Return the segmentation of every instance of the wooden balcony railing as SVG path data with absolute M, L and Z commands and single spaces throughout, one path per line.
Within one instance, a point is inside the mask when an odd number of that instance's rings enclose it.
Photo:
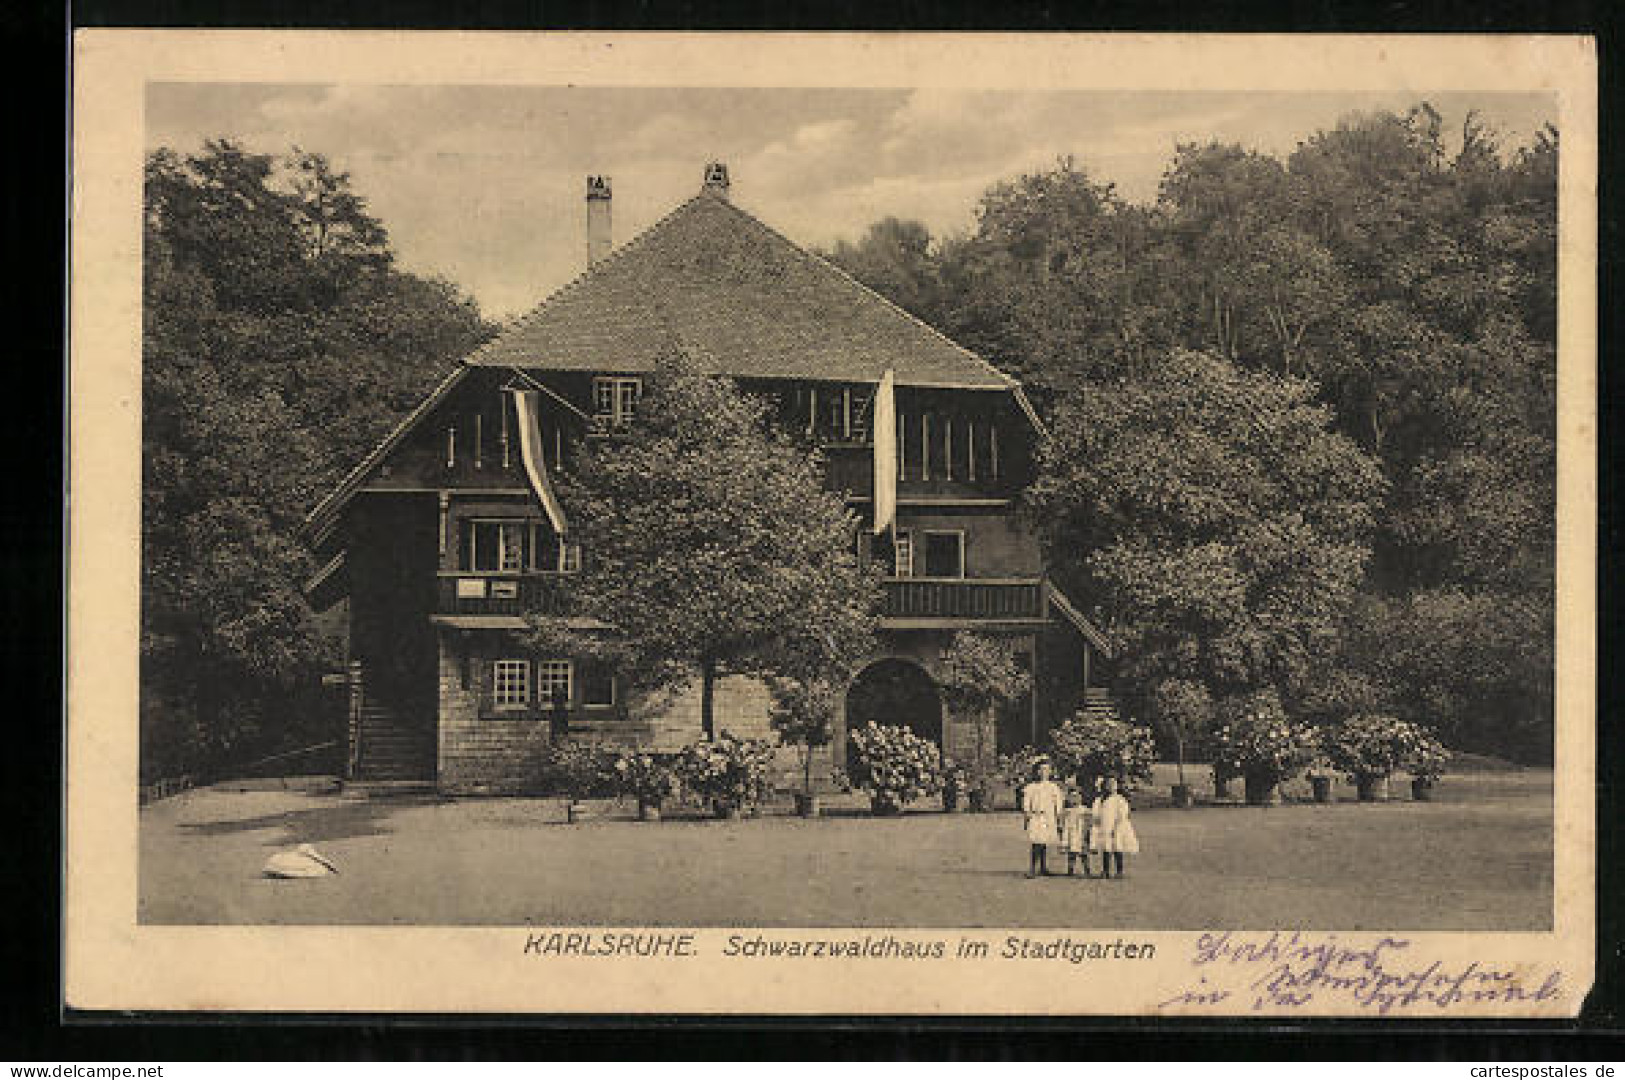
M 885 618 L 994 620 L 1035 619 L 1043 617 L 1042 585 L 1038 579 L 958 579 L 952 578 L 888 578 L 884 582 L 883 614 Z M 565 590 L 567 574 L 508 574 L 457 572 L 439 575 L 436 613 L 452 615 L 517 615 L 530 611 L 546 614 L 568 614 Z
M 1041 583 L 1036 579 L 983 579 L 889 578 L 884 581 L 885 599 L 883 613 L 886 618 L 927 618 L 1004 620 L 1041 618 L 1043 614 Z
M 568 576 L 554 573 L 536 573 L 523 575 L 471 572 L 441 573 L 438 580 L 436 613 L 466 615 L 518 615 L 530 610 L 544 614 L 565 614 L 564 588 Z

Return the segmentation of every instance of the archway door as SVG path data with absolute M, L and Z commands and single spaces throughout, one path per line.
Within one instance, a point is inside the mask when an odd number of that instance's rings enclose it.
M 904 659 L 888 659 L 875 662 L 863 670 L 854 681 L 847 694 L 846 723 L 849 731 L 873 722 L 880 725 L 903 726 L 940 747 L 943 733 L 943 711 L 940 697 L 931 676 L 917 664 Z

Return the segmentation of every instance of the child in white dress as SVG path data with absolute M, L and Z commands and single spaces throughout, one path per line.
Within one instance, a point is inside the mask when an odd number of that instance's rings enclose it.
M 1023 789 L 1021 799 L 1025 832 L 1030 845 L 1030 867 L 1026 877 L 1048 876 L 1047 861 L 1047 846 L 1060 840 L 1058 828 L 1062 809 L 1061 789 L 1051 780 L 1052 768 L 1048 760 L 1042 759 L 1034 765 L 1034 780 Z
M 1115 862 L 1118 878 L 1124 876 L 1124 854 L 1139 853 L 1139 845 L 1130 817 L 1130 807 L 1125 797 L 1118 792 L 1118 783 L 1115 777 L 1106 777 L 1102 794 L 1093 804 L 1089 848 L 1102 854 L 1102 877 L 1111 878 L 1111 864 Z
M 1062 846 L 1067 855 L 1067 876 L 1075 876 L 1077 862 L 1081 858 L 1084 876 L 1091 877 L 1088 850 L 1088 838 L 1091 815 L 1090 807 L 1084 805 L 1082 793 L 1075 787 L 1068 787 L 1066 795 L 1066 802 L 1061 819 Z

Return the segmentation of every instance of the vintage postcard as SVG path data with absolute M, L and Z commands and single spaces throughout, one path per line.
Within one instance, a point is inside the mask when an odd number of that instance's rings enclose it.
M 1593 984 L 1596 78 L 1592 40 L 1530 37 L 506 34 L 86 30 L 74 47 L 69 682 L 64 996 L 70 1010 L 1419 1018 L 1574 1017 Z

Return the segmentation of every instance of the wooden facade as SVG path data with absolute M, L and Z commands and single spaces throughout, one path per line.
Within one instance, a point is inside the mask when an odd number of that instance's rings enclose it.
M 307 530 L 327 566 L 312 592 L 325 602 L 349 596 L 351 670 L 361 673 L 350 756 L 357 779 L 432 781 L 451 792 L 523 791 L 534 776 L 535 757 L 552 739 L 588 737 L 618 744 L 675 748 L 700 737 L 697 694 L 629 701 L 619 678 L 576 658 L 528 656 L 519 636 L 526 610 L 568 619 L 564 585 L 585 557 L 553 533 L 523 469 L 509 388 L 536 390 L 548 468 L 567 471 L 582 444 L 634 419 L 641 368 L 597 367 L 538 348 L 535 362 L 479 354 L 460 368 L 312 514 Z M 1047 582 L 1039 541 L 1014 509 L 1032 477 L 1039 430 L 1016 385 L 981 364 L 967 381 L 899 374 L 895 398 L 899 440 L 896 528 L 876 537 L 864 528 L 854 540 L 860 554 L 887 567 L 878 662 L 913 664 L 930 677 L 955 631 L 975 628 L 1012 637 L 1035 672 L 1033 699 L 998 719 L 995 738 L 939 720 L 935 730 L 948 753 L 964 758 L 975 746 L 1006 749 L 1035 739 L 1082 704 L 1090 671 L 1100 683 L 1107 644 Z M 878 378 L 762 373 L 776 340 L 742 353 L 718 370 L 769 401 L 778 423 L 817 442 L 828 461 L 825 480 L 867 522 L 873 497 L 873 406 Z M 852 331 L 854 355 L 914 349 L 918 364 L 970 363 L 918 325 L 864 290 L 880 331 Z M 769 739 L 766 689 L 746 679 L 728 679 L 717 690 L 718 729 Z M 597 274 L 613 280 L 616 265 L 639 258 L 638 241 L 594 267 L 574 288 L 590 294 Z M 732 242 L 733 218 L 701 206 L 708 232 Z M 862 289 L 824 265 L 830 289 Z M 522 332 L 546 331 L 547 304 Z M 802 302 L 811 291 L 801 286 L 781 303 Z M 687 236 L 678 247 L 688 259 L 697 243 Z M 760 262 L 782 258 L 777 239 Z M 660 247 L 651 241 L 642 255 L 654 262 Z

